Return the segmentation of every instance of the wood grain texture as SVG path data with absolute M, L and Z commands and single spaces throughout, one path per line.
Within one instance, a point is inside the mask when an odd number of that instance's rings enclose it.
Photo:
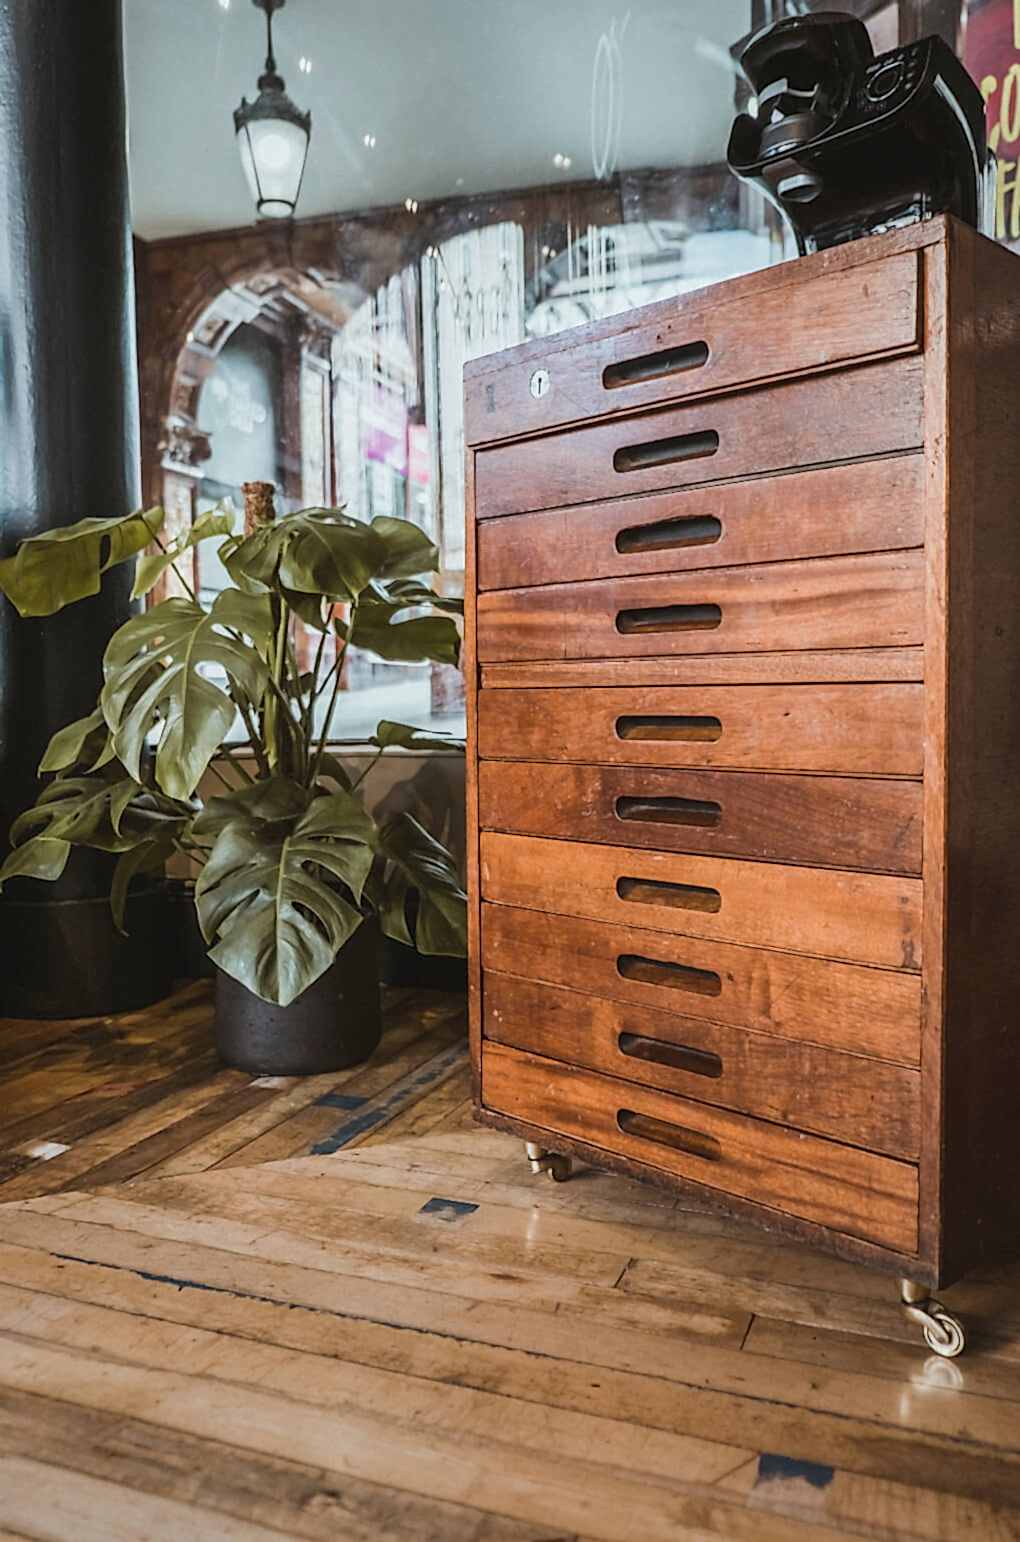
M 342 1099 L 354 1097 L 354 1107 L 382 1097 L 375 1129 L 383 1129 L 391 1116 L 385 1094 L 464 1038 L 462 995 L 388 988 L 384 993 L 384 1041 L 368 1065 L 316 1077 L 263 1079 L 221 1066 L 212 1043 L 213 1000 L 209 982 L 195 982 L 144 1012 L 61 1024 L 63 1039 L 52 1037 L 8 1070 L 0 1085 L 0 1104 L 6 1116 L 0 1140 L 0 1201 L 130 1181 L 152 1173 L 201 1171 L 223 1162 L 249 1162 L 307 1152 L 345 1118 Z M 0 1022 L 0 1038 L 20 1024 Z M 49 1142 L 57 1146 L 57 1154 L 37 1155 Z
M 478 530 L 478 589 L 488 590 L 658 572 L 679 572 L 754 563 L 910 548 L 922 544 L 924 525 L 924 459 L 918 454 L 901 456 L 650 495 L 483 521 Z
M 480 692 L 478 703 L 478 748 L 483 758 L 593 762 L 618 764 L 824 772 L 849 775 L 920 776 L 923 762 L 923 687 L 911 684 L 813 686 L 738 686 L 532 689 Z M 631 719 L 715 718 L 719 737 L 711 741 L 621 736 Z
M 540 663 L 488 664 L 479 669 L 482 690 L 577 685 L 643 685 L 656 686 L 696 684 L 805 684 L 921 682 L 924 678 L 924 650 L 919 647 L 840 650 L 681 656 L 590 661 L 544 661 Z
M 476 518 L 486 518 L 646 492 L 910 450 L 922 444 L 921 418 L 923 379 L 920 361 L 910 357 L 748 393 L 665 409 L 478 451 L 475 458 Z M 643 450 L 683 436 L 718 435 L 718 444 L 690 458 L 675 458 L 626 470 L 617 467 L 671 453 L 663 449 Z
M 592 348 L 589 334 L 551 339 L 542 358 L 551 380 L 547 394 L 535 399 L 528 386 L 534 365 L 532 350 L 505 350 L 473 377 L 466 416 L 467 442 L 474 444 L 679 398 L 702 395 L 918 348 L 919 324 L 918 254 L 912 251 L 882 261 L 858 265 L 798 281 L 780 270 L 773 282 L 772 304 L 782 307 L 782 327 L 761 327 L 761 300 L 725 289 L 711 302 L 698 292 L 646 307 L 627 324 L 605 334 L 602 347 Z M 703 343 L 704 363 L 670 372 L 662 353 Z M 642 359 L 644 379 L 607 386 L 609 381 Z
M 809 1044 L 690 1018 L 659 1009 L 601 1000 L 582 993 L 487 971 L 485 978 L 485 1037 L 513 1048 L 749 1114 L 907 1160 L 917 1159 L 920 1110 L 920 1079 L 917 1071 Z
M 566 1131 L 594 1145 L 635 1157 L 718 1189 L 908 1252 L 917 1246 L 917 1175 L 915 1167 L 750 1118 L 488 1043 L 483 1048 L 486 1105 L 546 1129 Z M 668 1144 L 670 1130 L 694 1147 L 705 1141 L 704 1155 Z
M 748 566 L 709 572 L 653 575 L 487 592 L 479 595 L 477 619 L 478 657 L 483 662 L 574 659 L 672 654 L 713 654 L 745 651 L 859 648 L 920 645 L 924 636 L 923 554 L 911 551 Z
M 1017 1089 L 1020 1085 L 1020 953 L 1015 942 L 1020 909 L 1020 803 L 1015 788 L 1020 749 L 1020 540 L 1015 494 L 1020 478 L 1016 359 L 1020 335 L 1020 260 L 955 224 L 947 248 L 949 368 L 946 407 L 948 483 L 943 501 L 932 503 L 933 520 L 943 517 L 942 533 L 933 532 L 933 546 L 945 562 L 944 695 L 932 701 L 933 757 L 941 755 L 945 779 L 932 790 L 942 794 L 943 848 L 931 848 L 932 865 L 942 864 L 942 879 L 933 883 L 933 927 L 941 927 L 944 949 L 942 1050 L 941 1205 L 945 1266 L 948 1276 L 1015 1252 L 1020 1226 L 1020 1122 L 1017 1117 Z M 943 712 L 944 739 L 935 738 Z
M 649 314 L 604 320 L 574 335 L 475 363 L 466 372 L 475 410 L 490 421 L 477 440 L 481 641 L 479 815 L 501 857 L 492 897 L 515 902 L 486 918 L 483 948 L 506 974 L 637 1006 L 668 990 L 696 1002 L 683 1015 L 709 1023 L 717 971 L 703 958 L 601 957 L 591 938 L 633 908 L 657 936 L 739 948 L 718 885 L 660 877 L 672 856 L 923 878 L 921 948 L 912 914 L 909 959 L 923 962 L 920 1024 L 911 1001 L 896 1009 L 912 1036 L 908 1062 L 921 1068 L 917 1279 L 942 1284 L 1013 1249 L 1020 1229 L 1020 1136 L 1012 1090 L 1020 1073 L 1016 1007 L 1020 970 L 1010 920 L 1020 905 L 1020 820 L 1011 771 L 1020 756 L 1020 539 L 1012 505 L 1020 462 L 1014 361 L 1020 326 L 1017 259 L 949 219 L 765 275 L 756 275 Z M 923 276 L 918 353 L 783 379 L 710 384 L 712 343 L 669 361 L 670 375 L 649 364 L 640 329 L 669 323 L 669 348 L 691 345 L 690 318 L 757 307 L 758 327 L 783 351 L 783 330 L 763 322 L 784 298 L 795 310 L 819 275 L 845 274 L 909 253 Z M 796 952 L 824 912 L 764 894 L 765 875 L 749 937 Z M 852 605 L 850 573 L 872 571 L 884 553 L 916 570 L 915 611 L 879 601 L 869 631 L 867 597 Z M 539 361 L 561 382 L 586 381 L 574 403 L 553 390 L 519 412 L 500 391 L 525 384 Z M 725 1026 L 772 1033 L 790 998 L 759 979 L 761 1016 Z M 778 593 L 795 569 L 842 575 L 835 594 Z M 548 935 L 509 937 L 525 923 L 495 916 L 542 904 Z M 584 880 L 564 866 L 564 841 L 598 849 Z M 541 862 L 529 867 L 502 836 L 546 841 Z M 644 359 L 623 385 L 603 382 L 602 370 Z M 619 868 L 621 852 L 657 855 L 633 874 Z M 500 1127 L 527 1134 L 528 1121 L 492 1112 Z M 638 1171 L 635 1159 L 609 1152 L 613 1171 Z M 771 600 L 756 614 L 759 573 Z M 789 342 L 794 354 L 811 332 L 806 323 Z M 576 1152 L 601 1150 L 563 1133 Z M 868 1256 L 885 1268 L 896 1249 Z
M 792 867 L 739 860 L 548 840 L 486 832 L 481 836 L 480 879 L 482 899 L 557 915 L 569 915 L 703 938 L 916 971 L 921 969 L 922 883 L 917 879 Z
M 656 309 L 668 320 L 680 306 L 694 304 L 706 312 L 734 299 L 751 300 L 764 310 L 782 304 L 789 286 L 897 256 L 904 252 L 918 253 L 944 241 L 950 220 L 946 215 L 880 235 L 865 238 L 708 285 L 695 293 L 592 321 L 569 330 L 514 345 L 513 360 L 522 367 L 544 365 L 562 350 L 589 345 L 595 352 L 611 344 L 614 339 L 640 329 Z M 483 391 L 488 377 L 505 366 L 506 359 L 495 353 L 467 361 L 463 374 L 469 395 Z M 517 432 L 512 423 L 500 438 L 514 438 Z M 559 426 L 555 412 L 546 427 Z
M 921 871 L 922 789 L 919 783 L 868 778 L 805 776 L 691 769 L 676 770 L 642 767 L 483 761 L 478 764 L 479 814 L 481 829 L 614 845 L 916 875 Z M 534 796 L 539 777 L 543 796 Z
M 893 1281 L 766 1235 L 695 1203 L 597 1171 L 561 1187 L 530 1176 L 516 1140 L 490 1131 L 455 1133 L 451 1131 L 342 1156 L 200 1175 L 174 1185 L 153 1183 L 130 1204 L 97 1194 L 77 1202 L 77 1220 L 18 1205 L 0 1209 L 0 1448 L 49 1467 L 59 1508 L 63 1470 L 118 1486 L 105 1505 L 103 1536 L 137 1534 L 135 1495 L 161 1495 L 219 1516 L 276 1528 L 282 1535 L 361 1542 L 547 1542 L 551 1538 L 716 1537 L 722 1542 L 819 1542 L 881 1530 L 891 1541 L 922 1536 L 1013 1542 L 1020 1496 L 1014 1362 L 1001 1339 L 961 1366 L 962 1387 L 939 1385 L 896 1303 Z M 373 1223 L 378 1254 L 404 1259 L 405 1282 L 330 1272 L 350 1220 Z M 1016 1270 L 949 1298 L 989 1327 L 989 1308 L 1012 1320 L 1020 1304 Z M 437 1193 L 479 1206 L 455 1225 L 418 1212 Z M 487 1301 L 465 1294 L 485 1249 L 503 1294 Z M 613 1288 L 584 1283 L 598 1257 L 626 1262 Z M 432 1252 L 447 1256 L 448 1278 L 439 1290 L 414 1271 Z M 809 1486 L 794 1464 L 807 1462 L 829 1481 Z M 790 1468 L 760 1467 L 760 1452 L 782 1453 Z M 193 1515 L 177 1535 L 204 1535 Z M 268 1222 L 287 1204 L 290 1226 Z M 53 1534 L 79 1535 L 72 1519 Z
M 6 1452 L 41 1459 L 62 1478 L 74 1473 L 107 1479 L 117 1492 L 105 1494 L 99 1520 L 106 1523 L 100 1537 L 106 1542 L 123 1517 L 128 1538 L 138 1523 L 137 1504 L 148 1494 L 180 1499 L 195 1507 L 173 1536 L 205 1539 L 212 1535 L 213 1516 L 255 1520 L 274 1528 L 271 1534 L 335 1542 L 404 1542 L 409 1535 L 427 1542 L 477 1542 L 479 1527 L 492 1528 L 493 1542 L 545 1542 L 538 1529 L 484 1513 L 472 1507 L 431 1502 L 407 1491 L 348 1478 L 339 1490 L 334 1476 L 321 1467 L 259 1453 L 209 1437 L 203 1438 L 135 1417 L 26 1392 L 0 1389 L 0 1427 Z M 72 1521 L 66 1534 L 82 1535 Z
M 927 374 L 925 397 L 926 474 L 925 509 L 926 612 L 928 621 L 925 650 L 923 869 L 925 901 L 924 914 L 925 965 L 921 1033 L 922 1117 L 919 1179 L 919 1242 L 940 1278 L 946 1262 L 942 1219 L 944 1112 L 945 931 L 947 824 L 947 638 L 948 608 L 947 541 L 949 437 L 948 393 L 950 368 L 948 242 L 944 240 L 924 255 L 924 319 Z
M 592 996 L 665 1010 L 910 1065 L 918 1063 L 921 990 L 917 975 L 823 960 L 570 917 L 551 918 L 534 911 L 484 903 L 482 910 L 482 961 L 485 969 L 587 992 Z M 718 977 L 712 993 L 698 988 L 711 983 L 668 972 L 670 965 Z M 665 969 L 621 973 L 621 960 L 646 960 Z M 654 984 L 641 976 L 652 973 Z
M 464 674 L 466 718 L 465 765 L 465 883 L 467 898 L 468 1029 L 476 1096 L 480 1095 L 481 1060 L 480 1055 L 481 1034 L 480 895 L 478 860 L 479 807 L 478 768 L 480 759 L 478 706 L 479 694 L 479 668 L 477 656 L 477 525 L 475 517 L 475 454 L 469 446 L 466 451 L 465 484 L 465 562 L 464 623 L 461 665 Z

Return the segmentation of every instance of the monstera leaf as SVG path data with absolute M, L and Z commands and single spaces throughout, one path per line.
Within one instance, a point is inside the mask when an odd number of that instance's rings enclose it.
M 183 554 L 205 540 L 218 536 L 230 536 L 233 530 L 234 512 L 230 504 L 222 503 L 198 517 L 183 536 L 166 549 L 140 558 L 137 566 L 132 598 L 139 598 L 149 593 L 159 579 Z
M 89 716 L 71 723 L 53 735 L 38 767 L 39 775 L 67 770 L 80 765 L 87 770 L 95 770 L 114 757 L 108 729 L 101 708 L 97 707 Z
M 376 572 L 381 553 L 369 525 L 338 512 L 308 509 L 261 528 L 220 553 L 232 577 L 246 581 L 247 586 L 282 589 L 301 595 L 345 601 L 356 597 Z
M 0 562 L 0 587 L 24 618 L 52 615 L 71 602 L 99 593 L 102 576 L 113 566 L 132 557 L 150 543 L 162 526 L 165 516 L 161 507 L 120 517 L 87 519 L 23 540 L 14 556 Z
M 340 638 L 389 662 L 421 663 L 430 661 L 458 665 L 460 653 L 460 639 L 456 624 L 446 616 L 414 614 L 412 608 L 422 602 L 388 598 L 379 584 L 374 584 L 353 610 L 350 619 L 337 619 L 334 624 Z
M 172 834 L 161 834 L 141 842 L 134 848 L 121 854 L 117 860 L 111 885 L 110 901 L 114 924 L 121 933 L 125 935 L 125 911 L 131 882 L 137 876 L 151 872 L 161 873 L 175 848 Z
M 0 870 L 0 883 L 17 875 L 52 879 L 59 877 L 74 844 L 115 853 L 130 852 L 141 846 L 158 847 L 165 857 L 170 853 L 175 835 L 183 829 L 192 815 L 188 808 L 164 799 L 123 772 L 122 768 L 110 766 L 101 776 L 59 776 L 42 790 L 34 806 L 21 814 L 12 826 L 11 838 L 15 848 Z
M 158 734 L 155 767 L 156 781 L 166 794 L 177 799 L 190 799 L 209 762 L 234 723 L 235 706 L 230 696 L 208 677 L 208 670 L 222 671 L 231 686 L 253 705 L 259 704 L 268 679 L 266 666 L 255 644 L 224 633 L 224 626 L 238 628 L 243 622 L 241 611 L 264 612 L 249 596 L 226 590 L 207 613 L 197 602 L 181 598 L 170 599 L 131 619 L 112 636 L 104 660 L 105 683 L 101 698 L 103 713 L 112 733 L 115 752 L 131 775 L 138 778 L 141 758 L 149 733 L 155 728 Z M 244 624 L 258 630 L 258 615 L 252 614 Z
M 431 734 L 413 726 L 382 719 L 377 726 L 376 732 L 369 741 L 381 749 L 395 747 L 411 750 L 446 751 L 453 753 L 464 753 L 466 741 L 443 734 Z
M 376 579 L 363 593 L 349 620 L 339 619 L 335 622 L 337 633 L 351 644 L 390 662 L 418 663 L 431 661 L 457 666 L 460 658 L 460 638 L 458 628 L 449 615 L 424 615 L 412 613 L 423 606 L 457 615 L 463 612 L 463 600 L 442 596 L 418 580 L 400 579 L 384 581 Z
M 450 618 L 442 616 L 415 616 L 395 621 L 394 616 L 407 607 L 401 606 L 390 607 L 374 604 L 359 604 L 351 625 L 339 624 L 337 630 L 348 642 L 389 662 L 414 663 L 434 662 L 457 666 L 460 658 L 460 638 L 456 625 Z
M 377 516 L 372 520 L 371 529 L 381 546 L 384 555 L 376 570 L 375 577 L 385 579 L 397 579 L 434 571 L 439 565 L 438 549 L 418 526 L 410 521 L 388 516 Z
M 196 902 L 204 937 L 213 944 L 209 956 L 221 969 L 266 1001 L 288 1006 L 330 967 L 339 949 L 362 921 L 361 894 L 374 857 L 370 845 L 375 827 L 359 800 L 342 790 L 310 801 L 302 789 L 279 778 L 262 785 L 270 803 L 240 798 L 247 811 L 223 822 L 196 888 Z M 308 803 L 302 812 L 276 816 L 276 811 L 294 807 L 300 801 Z
M 466 897 L 450 854 L 410 814 L 404 813 L 384 824 L 376 833 L 376 846 L 382 865 L 374 875 L 370 895 L 384 933 L 397 941 L 416 946 L 421 954 L 463 956 L 466 951 Z
M 439 594 L 418 578 L 398 578 L 373 586 L 373 597 L 384 603 L 405 606 L 428 605 L 432 608 L 453 615 L 464 615 L 464 598 Z
M 234 581 L 246 589 L 275 588 L 285 595 L 304 620 L 314 614 L 313 625 L 321 626 L 321 600 L 343 603 L 357 599 L 374 579 L 404 577 L 434 570 L 438 562 L 438 550 L 420 528 L 409 521 L 380 516 L 368 524 L 339 510 L 307 509 L 260 528 L 247 537 L 226 543 L 219 553 Z
M 22 813 L 14 823 L 11 832 L 13 842 L 19 845 L 29 832 L 40 829 L 48 838 L 65 840 L 70 844 L 86 844 L 97 849 L 112 851 L 125 850 L 136 843 L 136 837 L 122 832 L 121 825 L 128 807 L 134 798 L 147 790 L 132 777 L 115 773 L 110 776 L 57 778 L 43 789 L 34 806 Z
M 210 796 L 194 823 L 194 834 L 200 839 L 218 836 L 227 825 L 238 821 L 248 824 L 273 823 L 295 819 L 306 811 L 310 800 L 308 792 L 299 784 L 280 775 L 244 786 L 229 793 Z

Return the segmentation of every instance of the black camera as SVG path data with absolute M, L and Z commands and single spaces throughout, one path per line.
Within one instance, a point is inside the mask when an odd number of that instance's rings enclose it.
M 947 45 L 934 35 L 875 57 L 867 29 L 859 19 L 843 13 L 827 12 L 781 20 L 753 34 L 741 47 L 738 61 L 753 91 L 752 112 L 739 115 L 733 124 L 727 154 L 730 169 L 740 178 L 759 187 L 790 223 L 802 254 L 947 211 L 979 229 L 983 226 L 987 175 L 984 104 L 978 88 Z

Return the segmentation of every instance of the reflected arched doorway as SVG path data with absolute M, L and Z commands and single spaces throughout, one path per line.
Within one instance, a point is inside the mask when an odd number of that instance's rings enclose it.
M 458 526 L 454 550 L 445 549 L 435 488 L 440 414 L 427 421 L 424 373 L 433 358 L 421 345 L 420 265 L 410 262 L 367 295 L 360 286 L 320 272 L 310 275 L 287 267 L 263 271 L 216 294 L 189 328 L 170 382 L 170 404 L 159 445 L 157 496 L 167 509 L 170 533 L 179 534 L 201 513 L 226 499 L 240 509 L 244 481 L 265 480 L 277 486 L 280 509 L 340 505 L 366 521 L 380 514 L 412 519 L 430 534 L 441 553 L 437 580 L 447 592 L 459 592 L 463 583 L 463 548 Z M 438 665 L 386 664 L 352 649 L 345 666 L 344 685 L 349 695 L 341 725 L 344 737 L 367 737 L 382 717 L 460 730 L 464 697 L 458 672 Z M 190 579 L 207 600 L 229 581 L 211 542 L 195 550 Z M 312 635 L 297 637 L 299 654 L 314 648 Z

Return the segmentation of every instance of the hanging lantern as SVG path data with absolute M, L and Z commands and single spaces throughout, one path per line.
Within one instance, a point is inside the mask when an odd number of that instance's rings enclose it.
M 253 0 L 254 5 L 265 12 L 267 29 L 267 54 L 264 73 L 258 79 L 259 96 L 250 104 L 245 97 L 234 113 L 236 135 L 242 166 L 260 218 L 289 218 L 293 216 L 302 184 L 311 131 L 311 113 L 301 111 L 287 95 L 284 80 L 276 71 L 272 37 L 272 14 L 283 7 L 285 0 Z

